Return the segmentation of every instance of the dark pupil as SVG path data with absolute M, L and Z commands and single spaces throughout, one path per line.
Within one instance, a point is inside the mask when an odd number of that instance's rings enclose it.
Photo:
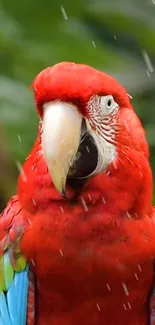
M 111 100 L 109 99 L 107 103 L 107 106 L 110 107 L 111 105 Z

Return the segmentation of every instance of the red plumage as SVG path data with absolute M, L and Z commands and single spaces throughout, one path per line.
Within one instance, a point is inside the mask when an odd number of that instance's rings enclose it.
M 86 109 L 86 105 L 89 99 L 96 94 L 101 95 L 112 94 L 114 97 L 122 107 L 131 107 L 128 96 L 125 90 L 115 79 L 108 75 L 93 68 L 86 65 L 64 62 L 56 65 L 52 67 L 47 68 L 40 73 L 35 79 L 32 85 L 34 91 L 35 97 L 35 101 L 39 113 L 42 117 L 43 104 L 47 102 L 60 99 L 60 100 L 73 103 L 77 105 L 84 115 L 87 115 Z
M 42 122 L 40 125 L 38 137 L 30 155 L 25 162 L 23 166 L 25 177 L 21 174 L 18 184 L 18 194 L 23 213 L 30 223 L 21 240 L 21 251 L 28 260 L 36 277 L 36 325 L 100 325 L 142 325 L 147 324 L 149 308 L 149 297 L 153 283 L 154 272 L 153 263 L 155 251 L 155 233 L 152 203 L 152 176 L 148 158 L 148 147 L 143 129 L 130 103 L 126 91 L 111 77 L 90 67 L 68 63 L 61 63 L 51 68 L 47 68 L 37 76 L 33 84 L 35 100 L 39 114 L 43 117 L 43 104 L 50 101 L 60 100 L 76 104 L 80 112 L 89 119 L 87 104 L 90 98 L 96 94 L 104 96 L 110 93 L 118 103 L 120 108 L 117 118 L 119 129 L 115 141 L 117 149 L 117 156 L 104 173 L 90 177 L 80 189 L 73 189 L 67 182 L 67 199 L 62 198 L 52 183 L 42 149 Z

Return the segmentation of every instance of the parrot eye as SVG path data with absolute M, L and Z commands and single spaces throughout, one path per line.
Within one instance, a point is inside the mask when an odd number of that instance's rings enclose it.
M 103 115 L 105 115 L 109 114 L 117 109 L 118 109 L 118 105 L 114 100 L 113 96 L 109 95 L 107 96 L 102 96 L 100 99 L 100 103 L 102 110 Z
M 107 103 L 107 106 L 110 107 L 111 107 L 112 102 L 110 98 Z

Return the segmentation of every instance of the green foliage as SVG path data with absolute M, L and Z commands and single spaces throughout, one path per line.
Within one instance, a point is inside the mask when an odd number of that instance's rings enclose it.
M 155 62 L 155 3 L 143 0 L 132 0 L 128 1 L 118 0 L 99 1 L 95 0 L 70 2 L 72 0 L 64 0 L 63 2 L 46 0 L 42 1 L 32 0 L 23 1 L 17 0 L 5 0 L 0 9 L 0 45 L 1 71 L 0 80 L 1 132 L 3 136 L 3 145 L 0 144 L 1 156 L 6 157 L 6 164 L 9 170 L 9 177 L 4 177 L 3 168 L 0 177 L 0 190 L 5 188 L 3 201 L 6 201 L 15 189 L 17 173 L 16 161 L 23 162 L 31 147 L 36 136 L 38 122 L 35 112 L 33 101 L 33 95 L 29 87 L 37 73 L 44 68 L 61 61 L 74 61 L 88 64 L 114 75 L 127 89 L 133 97 L 133 104 L 146 129 L 151 151 L 151 164 L 155 166 L 155 115 L 154 111 L 155 93 L 155 75 L 153 69 Z M 6 179 L 8 185 L 6 190 Z

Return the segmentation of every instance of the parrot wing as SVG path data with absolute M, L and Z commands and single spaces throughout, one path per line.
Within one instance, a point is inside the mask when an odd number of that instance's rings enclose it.
M 7 206 L 0 216 L 0 325 L 34 325 L 34 286 L 33 275 L 30 270 L 26 260 L 21 254 L 19 244 L 21 239 L 24 232 L 25 224 L 21 206 L 19 201 L 18 196 L 13 196 L 11 200 L 9 201 Z

